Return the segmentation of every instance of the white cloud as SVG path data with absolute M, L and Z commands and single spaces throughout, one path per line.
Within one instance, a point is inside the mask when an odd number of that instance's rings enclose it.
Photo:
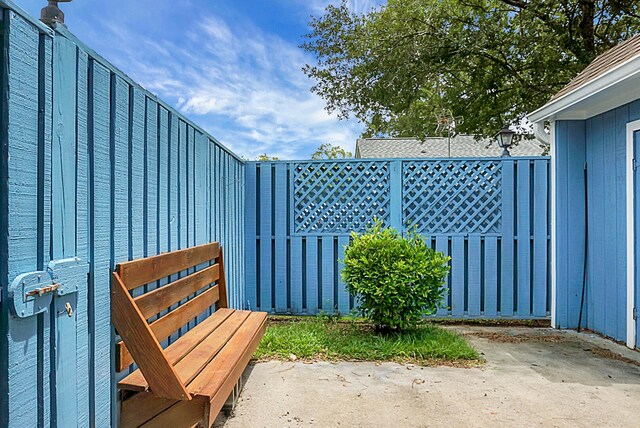
M 198 17 L 197 25 L 190 25 L 180 44 L 164 39 L 153 39 L 111 23 L 106 29 L 118 42 L 119 50 L 115 52 L 114 62 L 145 87 L 170 102 L 238 154 L 252 158 L 264 153 L 282 158 L 304 158 L 322 143 L 329 142 L 352 150 L 362 126 L 352 122 L 339 121 L 326 113 L 324 101 L 309 91 L 312 84 L 301 71 L 304 64 L 313 60 L 294 44 L 259 29 L 249 23 L 229 23 L 216 16 Z

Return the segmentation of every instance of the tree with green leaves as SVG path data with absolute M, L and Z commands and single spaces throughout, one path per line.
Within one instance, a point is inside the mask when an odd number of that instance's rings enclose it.
M 387 5 L 362 16 L 351 12 L 345 0 L 339 6 L 328 6 L 322 16 L 312 18 L 311 29 L 302 48 L 316 56 L 316 63 L 305 67 L 304 72 L 316 81 L 312 90 L 326 100 L 328 112 L 337 112 L 340 118 L 356 117 L 366 125 L 364 137 L 387 135 L 424 137 L 435 133 L 439 111 L 464 119 L 456 121 L 456 132 L 484 136 L 491 136 L 507 122 L 519 127 L 526 115 L 546 102 L 599 54 L 640 32 L 640 2 L 632 0 L 389 0 Z
M 275 161 L 279 160 L 279 158 L 274 156 L 270 156 L 265 153 L 260 155 L 255 159 L 258 161 Z
M 311 155 L 311 159 L 315 160 L 332 159 L 343 159 L 350 158 L 353 156 L 351 152 L 347 151 L 339 146 L 335 146 L 329 143 L 324 143 Z

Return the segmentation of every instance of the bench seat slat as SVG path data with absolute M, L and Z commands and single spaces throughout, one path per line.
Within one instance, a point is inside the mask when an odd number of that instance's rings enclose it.
M 236 312 L 232 309 L 222 308 L 217 310 L 214 314 L 195 327 L 166 348 L 164 352 L 167 359 L 173 366 L 177 363 L 188 353 L 205 339 L 215 332 L 218 327 L 224 323 L 226 319 Z M 119 382 L 120 389 L 135 391 L 147 391 L 148 385 L 139 368 Z
M 255 350 L 264 332 L 267 314 L 263 312 L 252 312 L 248 318 L 234 335 L 217 355 L 207 366 L 187 387 L 190 393 L 203 397 L 207 397 L 211 398 L 217 395 L 222 386 L 226 383 L 227 379 L 233 378 L 235 374 L 236 368 L 241 366 L 241 370 L 244 370 L 251 356 Z M 232 383 L 235 383 L 239 377 L 234 378 Z
M 157 314 L 163 310 L 180 301 L 219 279 L 220 266 L 215 264 L 171 283 L 136 297 L 134 300 L 145 318 L 147 319 Z
M 217 354 L 234 335 L 247 319 L 250 315 L 250 311 L 236 311 L 233 315 L 228 318 L 224 323 L 197 346 L 175 365 L 174 368 L 179 377 L 185 385 L 189 384 Z
M 126 284 L 128 291 L 138 287 L 169 276 L 214 259 L 218 258 L 220 251 L 220 244 L 215 242 L 181 250 L 175 251 L 145 258 L 122 263 L 118 265 L 118 272 L 122 281 Z

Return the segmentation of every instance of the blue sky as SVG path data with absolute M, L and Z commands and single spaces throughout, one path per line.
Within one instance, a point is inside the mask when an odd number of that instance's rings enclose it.
M 305 159 L 322 143 L 332 143 L 353 151 L 356 139 L 363 127 L 355 121 L 341 121 L 325 112 L 325 101 L 308 91 L 313 83 L 301 71 L 303 64 L 313 62 L 313 58 L 298 48 L 306 32 L 310 15 L 320 15 L 327 4 L 340 2 L 335 0 L 76 0 L 70 3 L 61 3 L 69 29 L 94 49 L 150 91 L 159 95 L 240 155 L 252 158 L 264 153 L 284 159 Z M 46 0 L 13 0 L 34 16 L 39 16 L 40 10 L 46 4 Z M 349 0 L 350 7 L 358 12 L 368 11 L 384 0 Z

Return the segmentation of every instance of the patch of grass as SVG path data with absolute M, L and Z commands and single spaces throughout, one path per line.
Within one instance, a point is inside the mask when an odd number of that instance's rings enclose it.
M 423 365 L 451 364 L 464 366 L 477 364 L 480 360 L 479 354 L 459 335 L 435 325 L 425 323 L 412 330 L 401 333 L 380 334 L 374 331 L 373 326 L 361 320 L 343 319 L 339 321 L 324 318 L 291 318 L 271 317 L 264 337 L 254 356 L 259 360 L 290 360 L 315 361 L 319 360 L 338 361 L 390 361 Z

